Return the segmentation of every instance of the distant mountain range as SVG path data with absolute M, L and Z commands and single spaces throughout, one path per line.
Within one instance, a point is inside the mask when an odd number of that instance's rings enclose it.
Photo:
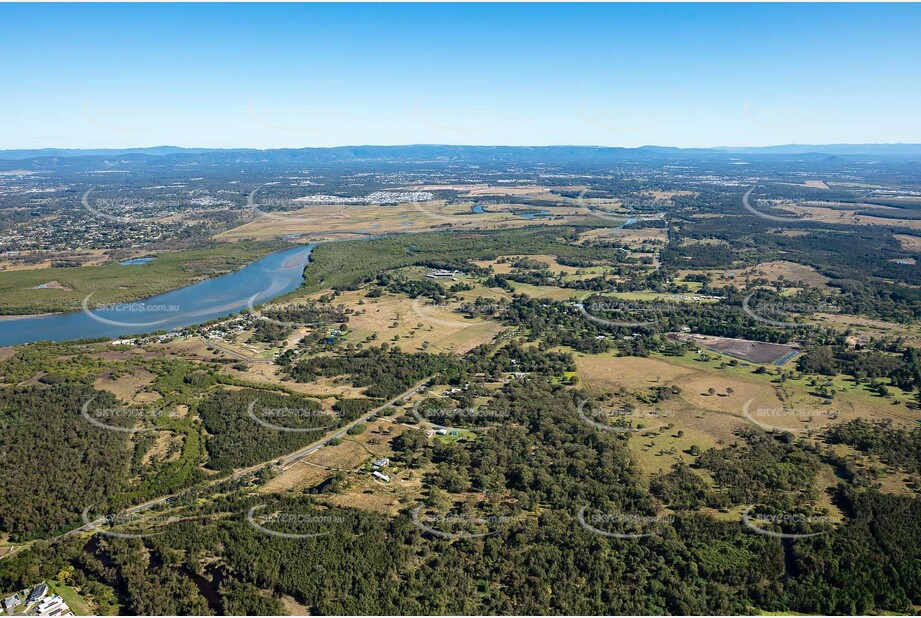
M 211 155 L 223 160 L 241 159 L 268 162 L 308 162 L 393 161 L 409 160 L 416 161 L 473 161 L 477 159 L 508 162 L 523 161 L 572 162 L 656 158 L 664 156 L 702 156 L 723 157 L 733 155 L 877 156 L 921 157 L 921 144 L 850 144 L 808 145 L 790 144 L 761 147 L 678 148 L 674 147 L 648 146 L 633 148 L 586 146 L 542 146 L 538 147 L 510 146 L 411 145 L 391 146 L 349 146 L 326 148 L 275 149 L 228 149 L 186 148 L 167 146 L 121 149 L 60 149 L 0 150 L 0 160 L 11 161 L 81 157 L 168 157 L 180 159 L 202 155 Z
M 806 145 L 794 144 L 760 147 L 727 147 L 715 148 L 714 150 L 730 153 L 775 154 L 798 154 L 817 153 L 835 155 L 916 155 L 921 154 L 921 144 L 841 144 L 819 145 Z

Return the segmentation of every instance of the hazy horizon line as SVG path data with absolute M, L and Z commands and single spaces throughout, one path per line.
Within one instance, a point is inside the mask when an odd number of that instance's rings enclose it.
M 921 146 L 921 142 L 867 142 L 837 142 L 815 143 L 797 142 L 775 143 L 760 145 L 745 144 L 740 145 L 690 146 L 677 146 L 662 144 L 646 144 L 635 146 L 569 143 L 553 144 L 488 144 L 424 142 L 402 143 L 348 143 L 331 146 L 314 146 L 310 145 L 296 146 L 183 146 L 172 144 L 159 144 L 140 146 L 55 146 L 0 148 L 1 152 L 55 150 L 143 150 L 171 148 L 189 150 L 251 150 L 258 151 L 281 150 L 323 149 L 378 147 L 384 148 L 411 147 L 461 147 L 484 148 L 597 148 L 634 150 L 648 148 L 665 148 L 681 150 L 713 150 L 746 148 L 759 149 L 789 147 L 811 147 L 900 146 Z

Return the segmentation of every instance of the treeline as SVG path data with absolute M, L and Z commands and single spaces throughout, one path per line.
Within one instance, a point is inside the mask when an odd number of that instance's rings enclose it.
M 126 432 L 104 429 L 92 424 L 81 415 L 83 404 L 94 398 L 93 408 L 116 408 L 120 405 L 112 394 L 77 385 L 66 384 L 49 387 L 0 387 L 0 477 L 0 530 L 9 534 L 11 540 L 17 541 L 57 534 L 80 524 L 81 513 L 88 508 L 93 519 L 106 513 L 107 506 L 127 484 L 133 447 Z M 106 419 L 106 423 L 117 425 L 125 419 Z
M 469 264 L 469 260 L 492 260 L 504 255 L 555 255 L 565 259 L 587 260 L 597 264 L 608 264 L 616 262 L 616 257 L 609 249 L 584 246 L 578 242 L 580 234 L 592 228 L 591 226 L 536 226 L 510 230 L 482 230 L 475 233 L 461 233 L 443 232 L 393 236 L 367 241 L 329 243 L 318 246 L 313 252 L 310 266 L 305 271 L 305 285 L 308 292 L 327 288 L 354 289 L 361 284 L 373 281 L 378 274 L 408 266 L 448 267 L 480 274 L 486 274 Z
M 441 443 L 409 429 L 392 440 L 413 467 L 434 461 L 438 472 L 424 478 L 424 508 L 462 521 L 481 517 L 492 534 L 479 538 L 444 539 L 415 526 L 411 507 L 394 517 L 325 504 L 325 494 L 297 497 L 222 495 L 211 500 L 180 502 L 179 521 L 159 528 L 161 534 L 142 539 L 66 542 L 49 551 L 42 543 L 0 563 L 0 585 L 13 590 L 29 579 L 51 578 L 65 566 L 75 567 L 83 581 L 99 581 L 118 590 L 123 612 L 157 615 L 192 613 L 277 612 L 279 596 L 290 595 L 315 615 L 495 614 L 602 615 L 641 614 L 750 614 L 762 611 L 839 614 L 910 612 L 921 600 L 921 500 L 838 487 L 835 499 L 845 515 L 841 524 L 815 527 L 822 535 L 789 543 L 754 532 L 738 521 L 691 512 L 722 494 L 734 503 L 792 510 L 809 506 L 817 456 L 789 437 L 747 432 L 723 454 L 707 451 L 698 460 L 719 482 L 710 488 L 693 468 L 679 466 L 648 481 L 633 464 L 626 445 L 633 437 L 598 430 L 577 417 L 580 393 L 539 376 L 513 381 L 495 395 L 493 405 L 506 415 L 502 423 L 469 442 Z M 601 535 L 580 523 L 579 514 L 596 529 L 619 531 L 618 515 L 650 518 L 649 536 L 625 539 Z M 321 535 L 302 539 L 282 538 L 262 532 L 247 519 L 250 512 L 262 527 L 285 533 Z
M 403 294 L 411 298 L 426 297 L 438 302 L 450 298 L 454 295 L 436 282 L 426 279 L 418 280 L 390 274 L 379 274 L 375 283 L 391 292 Z
M 675 197 L 679 209 L 673 216 L 673 231 L 670 246 L 660 254 L 663 261 L 676 268 L 724 268 L 731 266 L 751 265 L 777 259 L 783 259 L 811 266 L 834 280 L 873 281 L 877 282 L 896 281 L 911 285 L 921 285 L 921 268 L 916 264 L 898 264 L 893 260 L 917 258 L 917 254 L 905 249 L 893 235 L 893 229 L 880 226 L 854 225 L 803 220 L 790 222 L 786 225 L 800 231 L 795 235 L 783 233 L 784 229 L 775 222 L 757 216 L 742 207 L 742 191 L 700 191 L 699 195 Z M 757 203 L 758 193 L 752 196 L 752 206 L 767 214 L 793 218 L 789 211 L 776 209 Z M 782 187 L 772 186 L 768 193 L 760 191 L 761 195 L 776 199 L 782 196 Z M 716 239 L 725 242 L 681 244 L 686 239 L 706 241 Z M 833 194 L 825 192 L 819 199 L 833 200 Z M 696 213 L 716 214 L 716 217 L 698 217 Z
M 353 386 L 364 389 L 363 394 L 372 397 L 387 399 L 392 398 L 409 389 L 417 383 L 440 372 L 457 367 L 461 361 L 452 355 L 419 353 L 415 354 L 404 353 L 398 347 L 390 348 L 387 343 L 379 347 L 374 347 L 348 352 L 338 356 L 321 356 L 299 361 L 289 369 L 290 375 L 299 382 L 311 382 L 321 377 L 333 377 L 349 375 Z
M 259 463 L 294 451 L 318 439 L 330 430 L 341 425 L 341 419 L 335 415 L 321 413 L 321 407 L 316 401 L 295 395 L 285 396 L 258 390 L 245 389 L 234 391 L 215 391 L 206 396 L 198 405 L 197 409 L 207 433 L 206 448 L 209 456 L 208 465 L 212 469 L 226 471 Z M 266 424 L 294 430 L 287 431 L 274 428 Z
M 740 440 L 726 447 L 709 449 L 701 454 L 694 467 L 706 469 L 715 481 L 717 487 L 730 504 L 740 505 L 762 504 L 790 510 L 814 502 L 818 496 L 814 483 L 821 461 L 816 454 L 793 442 L 790 434 L 772 435 L 753 428 L 740 431 Z
M 797 362 L 798 369 L 803 372 L 832 376 L 840 373 L 852 376 L 859 381 L 869 380 L 887 379 L 894 385 L 908 391 L 921 389 L 921 355 L 916 348 L 907 348 L 902 353 L 874 350 L 854 350 L 849 348 L 842 342 L 835 345 L 816 346 L 807 348 L 807 353 L 799 358 Z M 879 394 L 884 395 L 889 394 L 887 389 L 878 387 Z
M 921 473 L 921 426 L 909 428 L 895 428 L 890 419 L 875 422 L 862 419 L 856 419 L 850 422 L 833 425 L 825 431 L 824 438 L 828 444 L 844 444 L 852 447 L 865 454 L 876 456 L 887 465 L 916 474 Z
M 880 493 L 874 490 L 860 491 L 844 488 L 836 495 L 847 517 L 846 522 L 830 533 L 798 540 L 792 546 L 795 575 L 784 583 L 783 596 L 766 599 L 765 608 L 777 611 L 787 608 L 803 613 L 824 615 L 856 615 L 880 613 L 916 613 L 921 601 L 921 498 Z

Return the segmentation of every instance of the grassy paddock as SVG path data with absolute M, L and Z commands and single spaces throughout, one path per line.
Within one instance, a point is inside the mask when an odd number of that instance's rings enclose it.
M 50 581 L 49 583 L 53 593 L 58 594 L 71 609 L 76 616 L 90 616 L 94 614 L 87 603 L 79 593 L 72 587 L 58 582 Z

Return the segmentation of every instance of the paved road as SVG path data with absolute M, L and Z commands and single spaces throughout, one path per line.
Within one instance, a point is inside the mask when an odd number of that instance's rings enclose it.
M 791 223 L 803 222 L 805 220 L 792 216 L 787 217 L 770 215 L 763 213 L 752 207 L 749 200 L 750 196 L 756 187 L 752 187 L 745 192 L 742 198 L 742 204 L 743 208 L 755 215 L 768 220 L 776 222 Z
M 286 470 L 303 458 L 325 446 L 331 441 L 346 435 L 349 429 L 366 421 L 400 399 L 404 399 L 418 392 L 432 377 L 428 377 L 412 388 L 391 399 L 384 404 L 370 411 L 327 436 L 281 458 L 277 457 L 248 467 L 236 470 L 228 476 L 213 479 L 202 485 L 195 485 L 174 494 L 164 496 L 126 509 L 114 515 L 119 518 L 142 512 L 175 499 L 186 493 L 205 487 L 212 486 L 230 479 L 235 480 L 280 460 L 282 469 Z M 86 532 L 90 532 L 108 521 L 107 517 L 102 517 L 60 535 L 45 540 L 50 542 L 69 536 Z M 11 551 L 0 559 L 0 560 L 16 552 Z
M 332 434 L 285 457 L 281 462 L 282 469 L 285 470 L 289 468 L 302 458 L 318 450 L 336 438 L 340 438 L 346 435 L 349 429 L 368 420 L 372 416 L 380 412 L 393 404 L 397 400 L 404 399 L 418 392 L 431 378 L 428 378 L 411 389 L 403 393 L 379 407 L 374 409 L 357 419 L 342 427 Z

